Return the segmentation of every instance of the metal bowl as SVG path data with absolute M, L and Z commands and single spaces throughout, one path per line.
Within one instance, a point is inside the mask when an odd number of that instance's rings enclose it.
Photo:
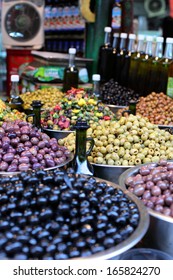
M 71 155 L 67 160 L 60 164 L 53 167 L 46 168 L 44 169 L 45 171 L 57 169 L 58 168 L 67 166 L 72 160 L 73 159 L 73 155 Z M 1 176 L 10 176 L 17 175 L 21 173 L 21 171 L 11 172 L 2 172 L 1 170 L 0 175 Z
M 63 131 L 59 130 L 46 129 L 42 129 L 42 131 L 52 138 L 55 138 L 59 140 L 60 139 L 62 139 L 68 136 L 69 134 L 75 132 L 73 131 L 67 131 L 63 130 L 65 131 L 61 130 Z
M 92 163 L 92 165 L 94 169 L 94 175 L 99 178 L 107 180 L 116 184 L 118 184 L 119 176 L 125 171 L 130 168 L 132 167 L 130 166 L 120 166 L 112 165 L 96 164 Z
M 119 109 L 122 109 L 128 107 L 126 106 L 122 106 L 107 104 L 109 105 L 105 105 L 108 106 L 111 111 L 115 114 L 117 113 Z
M 118 185 L 113 183 L 106 180 L 100 180 L 100 178 L 96 178 L 97 181 L 104 181 L 109 185 L 113 186 L 114 188 L 121 189 L 137 206 L 140 214 L 140 218 L 139 223 L 137 227 L 133 233 L 125 240 L 119 244 L 111 248 L 101 252 L 97 253 L 86 258 L 86 259 L 104 259 L 118 258 L 119 255 L 124 252 L 135 246 L 143 237 L 146 233 L 149 226 L 149 216 L 148 212 L 146 208 L 143 204 L 135 195 L 131 193 L 126 189 Z M 82 259 L 80 258 L 75 258 L 78 259 Z M 84 259 L 85 259 L 85 258 L 81 258 Z
M 153 210 L 149 208 L 147 208 L 150 215 L 150 225 L 146 235 L 144 239 L 144 243 L 152 248 L 161 250 L 173 256 L 173 218 L 164 215 Z M 125 182 L 128 177 L 137 175 L 140 168 L 142 166 L 147 165 L 145 164 L 134 167 L 133 167 L 121 174 L 119 178 L 119 185 L 123 187 L 124 189 L 127 188 Z

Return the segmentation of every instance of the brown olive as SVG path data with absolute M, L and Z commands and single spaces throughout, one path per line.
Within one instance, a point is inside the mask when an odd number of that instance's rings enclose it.
M 134 188 L 133 193 L 137 196 L 142 196 L 144 192 L 145 188 L 146 187 L 142 184 L 138 184 L 134 186 Z

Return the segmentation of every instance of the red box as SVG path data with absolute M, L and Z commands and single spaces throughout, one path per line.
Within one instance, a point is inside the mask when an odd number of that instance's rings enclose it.
M 11 75 L 15 74 L 19 74 L 18 71 L 19 67 L 23 64 L 32 62 L 34 58 L 33 57 L 31 54 L 31 50 L 25 49 L 7 49 L 6 51 L 7 55 L 6 57 L 7 75 L 7 96 L 10 96 L 11 83 L 10 80 Z

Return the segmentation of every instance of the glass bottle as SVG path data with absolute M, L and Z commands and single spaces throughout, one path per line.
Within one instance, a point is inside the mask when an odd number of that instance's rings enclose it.
M 75 65 L 75 59 L 76 49 L 74 48 L 69 48 L 69 63 L 68 68 L 67 66 L 64 70 L 63 90 L 65 92 L 66 92 L 71 89 L 71 87 L 77 88 L 78 86 L 78 70 Z
M 137 73 L 140 61 L 141 58 L 144 57 L 144 40 L 145 36 L 143 34 L 139 34 L 138 37 L 136 52 L 134 52 L 131 56 L 129 71 L 128 86 L 130 88 L 134 90 L 136 89 L 136 81 Z
M 119 38 L 119 33 L 114 33 L 113 36 L 113 41 L 112 48 L 113 46 L 112 55 L 112 78 L 117 79 L 115 78 L 117 73 L 116 72 L 116 57 L 119 50 L 119 42 L 120 36 Z
M 92 95 L 96 97 L 97 97 L 98 100 L 102 100 L 101 96 L 100 87 L 100 78 L 101 80 L 100 74 L 93 74 L 92 77 L 92 85 L 93 83 L 92 88 Z
M 119 52 L 117 52 L 116 57 L 116 65 L 115 63 L 113 70 L 114 68 L 114 75 L 115 73 L 114 77 L 115 81 L 119 82 L 120 84 L 121 78 L 121 71 L 124 60 L 124 56 L 126 52 L 126 47 L 127 33 L 121 33 L 120 36 L 120 43 Z
M 29 121 L 29 118 L 32 117 L 33 117 L 33 125 L 39 129 L 41 129 L 41 108 L 43 104 L 42 104 L 40 100 L 33 100 L 31 105 L 33 109 L 33 113 L 28 115 L 27 114 L 26 120 Z
M 146 93 L 150 69 L 150 60 L 152 56 L 152 45 L 153 37 L 151 36 L 147 36 L 146 41 L 146 46 L 144 58 L 141 58 L 140 61 L 137 73 L 136 82 L 137 87 L 137 91 L 140 95 L 145 96 L 147 95 L 147 91 Z
M 92 175 L 94 174 L 94 170 L 92 165 L 89 162 L 87 158 L 87 157 L 90 153 L 94 145 L 94 141 L 92 137 L 87 138 L 87 128 L 88 130 L 89 126 L 86 121 L 77 121 L 75 126 L 74 127 L 75 131 L 76 129 L 76 134 L 75 153 L 74 158 L 72 162 L 72 165 L 76 173 L 79 174 Z M 92 142 L 88 151 L 86 151 L 86 145 L 87 141 Z
M 162 78 L 161 71 L 161 66 L 159 62 L 162 60 L 163 54 L 163 44 L 164 38 L 162 37 L 157 37 L 156 40 L 156 45 L 154 57 L 151 59 L 151 63 L 149 77 L 147 85 L 148 85 L 147 92 L 150 93 L 153 91 L 156 92 L 160 92 L 161 89 L 160 84 Z
M 11 75 L 10 80 L 11 78 L 11 84 L 10 97 L 9 106 L 13 109 L 17 109 L 19 111 L 23 111 L 23 100 L 20 98 L 19 93 L 19 75 Z
M 162 77 L 160 85 L 160 92 L 164 92 L 166 94 L 171 97 L 173 97 L 173 91 L 172 93 L 173 86 L 172 86 L 173 68 L 173 38 L 167 37 L 166 39 L 166 43 L 164 55 L 163 60 L 161 60 L 161 77 Z
M 129 72 L 131 57 L 132 53 L 136 52 L 135 51 L 134 42 L 135 44 L 136 35 L 134 34 L 129 34 L 128 46 L 127 51 L 124 56 L 123 62 L 121 70 L 120 84 L 123 86 L 128 87 L 128 82 Z
M 112 69 L 112 51 L 111 38 L 111 34 L 112 28 L 110 27 L 105 27 L 104 32 L 105 32 L 104 45 L 101 46 L 99 50 L 98 67 L 98 73 L 100 74 L 101 78 L 101 82 L 103 83 L 108 81 L 111 79 Z

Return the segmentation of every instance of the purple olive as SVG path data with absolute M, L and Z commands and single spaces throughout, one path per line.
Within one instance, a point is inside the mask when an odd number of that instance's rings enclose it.
M 31 164 L 38 163 L 38 161 L 37 157 L 33 156 L 31 156 L 30 158 L 30 162 L 33 163 Z
M 22 143 L 23 142 L 29 141 L 29 136 L 27 134 L 23 134 L 20 139 Z
M 9 142 L 2 142 L 2 148 L 4 151 L 8 150 L 10 146 Z
M 19 171 L 27 171 L 29 169 L 30 165 L 25 163 L 21 163 L 21 165 L 20 163 L 18 167 Z
M 162 190 L 163 190 L 167 189 L 167 183 L 164 181 L 160 180 L 155 184 Z
M 39 143 L 39 139 L 36 137 L 32 137 L 31 140 L 30 140 L 33 145 L 37 145 Z
M 11 139 L 11 144 L 14 148 L 15 147 L 19 144 L 20 140 L 19 137 L 15 137 L 17 138 Z
M 32 166 L 33 171 L 34 170 L 39 169 L 42 167 L 40 163 L 34 163 Z
M 149 200 L 151 198 L 151 194 L 150 190 L 145 190 L 143 193 L 142 198 L 147 199 L 145 200 Z
M 30 151 L 28 150 L 26 150 L 22 152 L 21 155 L 22 157 L 26 157 L 30 158 L 32 155 Z
M 155 184 L 151 181 L 147 181 L 145 184 L 147 190 L 150 190 L 154 185 Z
M 2 171 L 6 171 L 8 168 L 8 163 L 4 161 L 1 161 L 0 164 L 0 170 Z
M 161 193 L 161 189 L 157 186 L 156 185 L 152 187 L 151 190 L 151 194 L 154 196 L 159 196 Z
M 37 156 L 38 161 L 41 161 L 43 159 L 43 155 L 40 153 L 38 153 Z
M 51 158 L 46 158 L 45 160 L 47 168 L 48 167 L 54 167 L 55 165 L 55 161 Z
M 7 172 L 16 172 L 18 168 L 16 164 L 10 164 L 8 167 Z
M 24 144 L 25 147 L 27 147 L 31 148 L 32 147 L 32 143 L 30 141 L 26 141 Z
M 134 187 L 133 193 L 137 196 L 140 196 L 138 197 L 142 196 L 145 190 L 145 186 L 142 184 L 136 184 Z
M 42 149 L 45 147 L 46 143 L 42 140 L 38 142 L 38 146 L 41 150 Z
M 14 154 L 12 153 L 7 153 L 3 156 L 3 160 L 6 162 L 11 162 L 14 158 Z
M 150 172 L 149 168 L 144 166 L 145 167 L 141 167 L 139 172 L 141 172 L 139 173 L 143 176 L 145 176 L 150 174 Z
M 28 164 L 29 162 L 29 158 L 25 156 L 21 156 L 19 159 L 19 163 L 21 164 L 22 163 Z

